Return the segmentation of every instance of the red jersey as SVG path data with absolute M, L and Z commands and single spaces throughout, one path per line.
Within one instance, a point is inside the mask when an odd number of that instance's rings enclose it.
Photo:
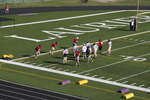
M 8 4 L 5 4 L 5 9 L 9 9 L 10 8 Z
M 80 56 L 80 52 L 81 51 L 77 50 L 75 52 L 76 57 L 79 56 Z
M 52 43 L 51 46 L 52 47 L 56 48 L 58 45 L 58 43 L 56 42 L 54 43 Z
M 72 43 L 73 42 L 74 43 L 78 43 L 79 39 L 73 39 Z
M 98 43 L 98 46 L 101 47 L 103 46 L 103 41 L 101 39 Z
M 34 49 L 37 51 L 41 50 L 43 48 L 41 47 L 43 46 L 39 45 Z

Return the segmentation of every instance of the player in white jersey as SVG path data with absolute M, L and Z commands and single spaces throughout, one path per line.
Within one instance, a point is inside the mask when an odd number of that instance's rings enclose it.
M 76 44 L 73 46 L 73 54 L 75 58 L 75 52 L 78 48 Z
M 86 54 L 87 46 L 84 44 L 82 48 L 83 59 L 87 58 L 86 57 Z
M 94 42 L 93 47 L 94 58 L 98 57 L 97 56 L 98 45 L 95 43 Z
M 68 62 L 68 58 L 67 57 L 69 53 L 68 49 L 65 48 L 63 51 L 63 64 L 67 63 Z
M 110 40 L 108 40 L 107 44 L 108 42 L 108 50 L 107 51 L 110 56 L 111 52 L 112 46 L 112 41 Z

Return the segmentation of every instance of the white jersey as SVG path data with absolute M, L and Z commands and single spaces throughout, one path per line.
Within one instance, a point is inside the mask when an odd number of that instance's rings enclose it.
M 98 45 L 96 43 L 94 46 L 93 44 L 93 48 L 96 52 L 98 49 Z
M 91 43 L 86 43 L 86 47 L 91 47 Z
M 87 48 L 85 45 L 82 47 L 82 52 L 86 52 Z
M 76 51 L 77 50 L 77 46 L 75 46 L 77 45 L 73 46 L 73 51 Z
M 108 43 L 108 47 L 111 48 L 112 46 L 112 41 L 109 41 Z
M 68 49 L 65 49 L 63 52 L 63 54 L 68 54 L 69 53 Z

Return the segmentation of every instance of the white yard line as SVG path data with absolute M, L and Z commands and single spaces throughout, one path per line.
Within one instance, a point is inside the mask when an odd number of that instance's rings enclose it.
M 150 13 L 150 12 L 142 12 L 144 13 L 139 13 L 139 15 L 148 14 Z
M 129 81 L 125 81 L 121 83 L 125 83 L 124 84 L 128 82 Z
M 126 10 L 121 10 L 117 11 L 113 11 L 100 13 L 99 13 L 84 15 L 77 16 L 69 17 L 68 17 L 56 19 L 47 20 L 41 21 L 32 22 L 26 23 L 17 24 L 11 25 L 0 26 L 0 28 L 7 28 L 21 26 L 29 25 L 38 24 L 50 22 L 54 22 L 67 20 L 74 19 L 82 18 L 96 16 L 110 14 L 122 12 L 128 11 Z
M 128 35 L 121 36 L 119 37 L 111 38 L 111 40 L 115 40 L 124 38 L 129 37 L 140 35 L 148 33 L 150 33 L 150 31 L 143 31 L 145 32 L 141 32 Z M 33 57 L 36 55 L 31 55 L 33 56 L 19 58 L 11 60 L 14 61 L 21 60 Z M 54 51 L 54 53 L 60 52 L 64 49 L 62 49 Z M 40 54 L 40 56 L 49 54 L 49 52 L 44 53 Z M 72 49 L 72 47 L 71 47 L 67 49 Z M 104 40 L 105 43 L 107 40 Z M 81 47 L 83 45 L 78 46 Z
M 140 87 L 144 87 L 144 84 L 140 85 L 138 86 Z
M 115 80 L 116 82 L 120 81 L 131 78 L 138 76 L 142 74 L 144 74 L 150 72 L 150 70 L 147 70 L 145 71 L 131 75 L 117 80 Z
M 131 83 L 133 84 L 129 84 L 132 85 L 136 85 L 138 83 Z
M 38 70 L 50 72 L 64 75 L 75 77 L 89 80 L 93 81 L 100 82 L 116 86 L 128 88 L 132 89 L 146 92 L 150 93 L 150 89 L 146 88 L 145 88 L 134 86 L 129 85 L 116 82 L 112 81 L 105 80 L 103 79 L 95 78 L 87 76 L 77 74 L 65 72 L 63 71 L 59 71 L 47 68 L 41 67 L 36 66 L 22 63 L 16 62 L 5 60 L 0 59 L 0 62 L 6 63 L 10 64 L 24 67 L 28 68 L 37 69 Z M 148 55 L 150 55 L 150 52 L 149 54 L 145 54 L 145 56 Z M 142 56 L 144 56 L 143 54 Z
M 104 76 L 100 76 L 102 77 L 98 77 L 101 79 L 106 78 Z
M 96 68 L 92 68 L 92 69 L 86 70 L 79 73 L 78 74 L 83 74 L 83 73 L 91 72 L 97 70 L 97 69 L 102 69 L 103 68 L 109 67 L 113 65 L 119 64 L 130 60 L 130 59 L 125 59 L 125 60 L 118 61 L 113 63 L 115 63 L 107 64 L 107 65 L 101 66 Z M 134 46 L 141 45 L 141 44 L 149 43 L 150 41 L 146 41 L 146 42 L 138 43 L 138 44 L 130 45 L 130 46 L 126 46 L 126 47 L 118 48 L 111 51 L 117 51 L 117 50 L 125 49 L 125 48 L 134 47 Z M 145 54 L 143 55 L 142 56 L 145 56 Z M 141 56 L 138 56 L 138 57 L 141 57 Z M 148 54 L 150 54 L 148 53 Z M 106 52 L 106 51 L 105 51 Z M 147 55 L 146 55 L 147 56 Z

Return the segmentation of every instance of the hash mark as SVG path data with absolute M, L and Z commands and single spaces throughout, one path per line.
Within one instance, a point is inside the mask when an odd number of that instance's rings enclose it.
M 123 81 L 125 82 L 121 82 L 123 83 L 127 83 L 129 81 Z
M 129 84 L 133 86 L 137 84 L 135 83 L 131 83 L 133 84 Z
M 105 78 L 103 75 L 102 77 L 98 77 L 101 79 Z
M 97 77 L 99 75 L 94 75 L 91 77 Z
M 83 74 L 86 76 L 90 75 L 88 72 L 87 74 Z
M 68 69 L 64 70 L 65 72 L 70 70 Z
M 112 78 L 107 78 L 109 79 L 105 79 L 109 81 L 110 80 L 112 80 Z
M 140 85 L 138 86 L 140 87 L 144 87 L 144 84 Z

